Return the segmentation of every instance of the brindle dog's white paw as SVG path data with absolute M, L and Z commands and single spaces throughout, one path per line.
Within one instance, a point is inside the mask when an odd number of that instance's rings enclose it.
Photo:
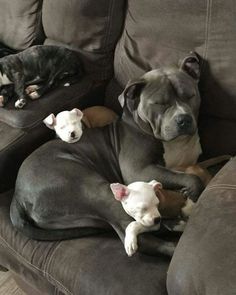
M 20 109 L 22 109 L 26 104 L 26 100 L 22 98 L 23 99 L 18 99 L 15 103 L 15 108 Z
M 35 84 L 36 85 L 30 85 L 25 88 L 25 93 L 28 95 L 33 92 L 39 89 L 39 86 Z
M 32 92 L 29 94 L 29 97 L 33 100 L 35 100 L 39 98 L 40 96 L 38 92 L 36 91 Z
M 1 94 L 0 99 L 0 107 L 4 107 L 4 98 Z
M 128 256 L 131 257 L 135 252 L 136 254 L 137 248 L 138 250 L 137 238 L 133 235 L 126 235 L 124 243 L 125 249 Z

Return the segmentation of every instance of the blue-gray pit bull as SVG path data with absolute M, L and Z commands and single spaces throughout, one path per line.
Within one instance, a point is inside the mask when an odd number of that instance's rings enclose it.
M 124 211 L 121 205 L 114 198 L 110 188 L 110 183 L 120 183 L 127 184 L 137 181 L 150 181 L 155 178 L 162 183 L 163 188 L 181 191 L 195 203 L 203 189 L 203 184 L 197 176 L 173 171 L 169 168 L 180 166 L 187 166 L 195 164 L 201 151 L 197 129 L 197 120 L 200 102 L 198 83 L 200 71 L 198 57 L 192 52 L 182 61 L 178 67 L 168 67 L 157 69 L 147 73 L 140 78 L 129 83 L 120 97 L 120 101 L 124 108 L 122 117 L 111 124 L 102 128 L 86 129 L 78 143 L 68 144 L 58 140 L 54 140 L 41 147 L 28 157 L 21 167 L 18 176 L 10 213 L 12 222 L 17 229 L 30 238 L 38 240 L 47 240 L 70 239 L 105 231 L 113 228 L 124 242 L 125 228 L 133 220 Z M 170 255 L 174 252 L 174 243 L 162 241 L 153 234 L 142 234 L 138 236 L 139 251 L 151 254 L 156 254 L 160 252 Z

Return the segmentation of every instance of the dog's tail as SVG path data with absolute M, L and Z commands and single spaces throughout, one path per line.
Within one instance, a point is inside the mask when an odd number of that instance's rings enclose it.
M 219 164 L 223 162 L 229 161 L 232 157 L 231 155 L 221 155 L 223 156 L 219 156 L 212 158 L 209 159 L 198 163 L 199 166 L 203 168 L 208 168 L 215 165 Z
M 88 236 L 103 233 L 109 231 L 106 229 L 99 228 L 83 227 L 79 228 L 59 229 L 46 229 L 40 228 L 33 224 L 33 223 L 27 215 L 23 208 L 20 205 L 14 197 L 11 204 L 10 212 L 10 216 L 12 224 L 21 232 L 26 236 L 30 238 L 35 240 L 48 241 L 63 240 L 76 238 Z

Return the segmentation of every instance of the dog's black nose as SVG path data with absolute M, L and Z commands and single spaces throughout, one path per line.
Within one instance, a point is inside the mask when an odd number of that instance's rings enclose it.
M 176 121 L 179 128 L 181 129 L 185 129 L 191 127 L 191 126 L 193 122 L 193 120 L 191 116 L 187 114 L 180 114 L 182 115 L 178 115 L 176 118 Z
M 155 225 L 156 224 L 159 224 L 161 220 L 161 217 L 156 217 L 154 220 Z
M 71 137 L 74 138 L 75 136 L 75 132 L 73 130 L 71 133 Z

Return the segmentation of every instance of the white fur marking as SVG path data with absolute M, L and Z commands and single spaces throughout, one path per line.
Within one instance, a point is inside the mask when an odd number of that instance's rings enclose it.
M 6 74 L 1 74 L 0 72 L 0 84 L 3 85 L 7 85 L 12 84 L 12 81 L 10 81 Z
M 191 199 L 187 199 L 185 205 L 181 210 L 182 211 L 182 215 L 185 217 L 189 217 L 192 212 L 193 208 L 194 208 L 195 204 Z
M 199 156 L 202 152 L 198 133 L 195 133 L 192 137 L 186 136 L 182 136 L 168 142 L 163 142 L 164 150 L 164 155 L 163 155 L 165 162 L 167 168 L 172 168 L 180 166 L 184 166 L 185 167 L 196 164 Z

